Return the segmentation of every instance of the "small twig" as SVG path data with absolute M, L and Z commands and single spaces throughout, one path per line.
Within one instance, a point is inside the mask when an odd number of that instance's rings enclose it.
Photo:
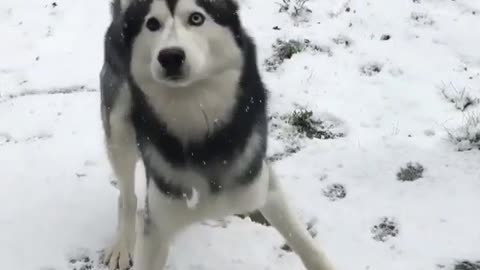
M 3 103 L 7 101 L 19 98 L 28 96 L 45 95 L 69 94 L 78 93 L 93 92 L 97 92 L 98 90 L 93 88 L 89 88 L 85 86 L 79 85 L 81 86 L 75 86 L 60 88 L 56 88 L 48 90 L 38 90 L 34 89 L 26 90 L 20 93 L 0 95 L 0 103 Z

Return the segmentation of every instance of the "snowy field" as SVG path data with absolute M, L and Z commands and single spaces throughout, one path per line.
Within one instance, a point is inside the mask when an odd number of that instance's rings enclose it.
M 279 0 L 244 0 L 241 17 L 257 43 L 264 79 L 271 92 L 271 130 L 269 154 L 296 211 L 339 270 L 479 270 L 480 264 L 480 0 L 310 0 L 304 4 Z M 117 192 L 104 150 L 99 109 L 98 75 L 103 61 L 103 34 L 109 21 L 108 0 L 0 0 L 0 268 L 11 270 L 104 270 L 98 263 L 99 251 L 110 243 L 115 233 Z M 303 270 L 299 259 L 285 248 L 282 239 L 272 228 L 232 216 L 222 222 L 210 221 L 192 227 L 175 242 L 168 264 L 171 270 Z

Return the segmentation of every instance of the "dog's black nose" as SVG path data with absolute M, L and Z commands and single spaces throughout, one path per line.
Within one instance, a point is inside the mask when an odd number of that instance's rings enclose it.
M 169 48 L 161 50 L 158 56 L 158 60 L 162 67 L 165 69 L 167 76 L 173 76 L 180 75 L 180 70 L 185 60 L 186 56 L 184 51 L 180 48 L 172 47 L 174 48 Z

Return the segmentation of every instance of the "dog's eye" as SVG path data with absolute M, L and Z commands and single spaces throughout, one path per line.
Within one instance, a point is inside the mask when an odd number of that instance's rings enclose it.
M 158 31 L 160 29 L 161 25 L 159 21 L 156 18 L 152 17 L 148 19 L 146 23 L 146 27 L 151 31 Z
M 203 14 L 196 12 L 195 12 L 191 14 L 188 21 L 190 25 L 197 26 L 199 26 L 203 24 L 205 20 L 205 16 Z

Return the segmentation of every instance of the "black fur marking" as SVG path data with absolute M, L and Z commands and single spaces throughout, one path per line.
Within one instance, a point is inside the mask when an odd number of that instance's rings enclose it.
M 172 15 L 174 14 L 175 8 L 178 2 L 178 0 L 166 0 L 166 1 L 168 8 Z
M 101 89 L 102 89 L 101 94 L 101 102 L 102 106 L 101 107 L 102 121 L 105 134 L 109 138 L 111 134 L 111 128 L 110 121 L 109 117 L 115 101 L 118 95 L 121 88 L 122 80 L 118 79 L 111 69 L 104 66 L 103 71 L 103 78 L 100 83 Z
M 221 182 L 217 180 L 214 178 L 213 178 L 209 180 L 209 186 L 212 193 L 217 193 L 221 191 L 223 187 L 222 186 Z
M 166 180 L 163 176 L 153 175 L 152 173 L 152 179 L 156 185 L 159 189 L 161 191 L 166 195 L 176 199 L 180 199 L 190 195 L 191 192 L 178 185 Z

